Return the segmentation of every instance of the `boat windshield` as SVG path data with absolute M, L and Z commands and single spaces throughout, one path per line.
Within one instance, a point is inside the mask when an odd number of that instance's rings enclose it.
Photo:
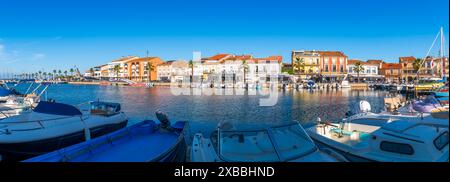
M 219 131 L 219 156 L 222 160 L 227 161 L 263 162 L 269 162 L 286 161 L 302 157 L 312 152 L 317 148 L 300 125 L 296 123 L 277 127 L 273 127 L 266 130 L 246 131 Z
M 120 105 L 116 103 L 98 102 L 92 102 L 91 105 L 91 114 L 102 115 L 111 115 L 115 114 L 120 111 Z

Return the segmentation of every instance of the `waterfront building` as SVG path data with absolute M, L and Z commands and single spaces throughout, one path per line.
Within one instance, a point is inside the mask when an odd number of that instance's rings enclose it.
M 84 76 L 86 77 L 101 78 L 101 68 L 103 65 L 101 66 L 96 66 L 92 68 L 92 70 L 90 69 L 85 71 Z
M 421 78 L 429 79 L 430 78 L 441 78 L 444 74 L 445 76 L 445 69 L 442 69 L 441 65 L 445 65 L 445 59 L 443 63 L 442 64 L 442 60 L 439 58 L 434 58 L 430 56 L 423 60 L 420 69 L 417 71 L 415 68 L 414 63 L 416 59 L 415 57 L 411 56 L 407 57 L 401 57 L 400 56 L 399 61 L 402 67 L 402 80 L 405 81 L 410 82 L 414 80 L 417 76 Z
M 142 58 L 132 59 L 126 61 L 124 66 L 125 72 L 128 74 L 123 75 L 123 78 L 125 78 L 138 82 L 144 82 L 157 80 L 157 78 L 156 67 L 161 64 L 163 64 L 163 61 L 158 57 L 146 57 Z
M 100 78 L 103 79 L 107 79 L 111 78 L 109 73 L 110 71 L 109 67 L 111 66 L 109 64 L 105 64 L 105 65 L 100 66 Z
M 402 67 L 400 63 L 382 63 L 381 70 L 380 68 L 380 72 L 384 77 L 385 81 L 391 83 L 401 83 L 402 79 L 400 78 L 402 78 L 401 73 L 402 75 Z
M 441 77 L 444 77 L 448 79 L 449 77 L 449 61 L 448 57 L 443 57 L 445 58 L 440 59 L 441 69 L 442 70 L 441 73 L 442 73 Z
M 299 75 L 301 79 L 309 79 L 315 76 L 318 76 L 320 71 L 319 62 L 320 64 L 320 55 L 319 51 L 307 51 L 301 50 L 299 51 L 292 51 L 291 62 L 294 74 Z
M 344 78 L 347 73 L 347 61 L 348 57 L 343 53 L 339 51 L 318 51 L 320 55 L 320 58 L 319 73 L 323 78 L 323 80 L 328 81 L 340 81 Z
M 369 60 L 365 62 L 360 60 L 348 60 L 347 63 L 347 67 L 349 78 L 350 81 L 354 81 L 357 79 L 358 73 L 353 69 L 355 68 L 357 63 L 360 63 L 363 69 L 359 74 L 359 79 L 362 81 L 378 81 L 382 79 L 383 77 L 384 76 L 379 74 L 379 70 L 381 66 L 382 62 L 381 60 Z
M 247 60 L 248 62 L 248 71 L 246 77 L 247 81 L 254 83 L 257 82 L 266 82 L 270 81 L 270 77 L 278 77 L 281 73 L 282 56 L 270 56 L 266 58 L 255 58 Z
M 416 59 L 416 58 L 412 56 L 407 56 L 409 57 L 399 57 L 399 63 L 401 64 L 401 68 L 402 72 L 401 75 L 402 81 L 411 82 L 415 78 L 416 74 L 416 72 L 414 68 L 414 62 Z
M 234 55 L 230 54 L 218 54 L 213 56 L 205 58 L 202 58 L 201 63 L 201 67 L 197 66 L 196 74 L 193 75 L 200 76 L 201 76 L 201 79 L 204 80 L 208 80 L 208 77 L 211 75 L 222 73 L 222 65 L 226 60 L 227 59 L 234 57 Z
M 190 75 L 190 71 L 188 63 L 180 60 L 178 61 L 171 60 L 163 63 L 157 66 L 156 69 L 157 76 L 157 80 L 161 81 L 170 82 L 175 82 L 182 81 L 184 77 Z
M 127 62 L 131 61 L 132 60 L 140 58 L 136 56 L 127 56 L 112 61 L 104 65 L 100 66 L 100 74 L 102 79 L 121 78 L 128 78 L 129 76 L 128 70 L 127 69 L 128 67 Z
M 246 73 L 245 78 L 247 82 L 254 83 L 269 80 L 268 78 L 271 76 L 273 77 L 278 76 L 281 72 L 282 56 L 271 56 L 264 58 L 255 58 L 251 55 L 243 55 L 221 54 L 210 57 L 202 59 L 202 64 L 198 65 L 202 71 L 201 78 L 202 81 L 206 81 L 219 82 L 225 80 L 232 80 L 235 82 L 244 82 L 244 69 L 246 66 Z

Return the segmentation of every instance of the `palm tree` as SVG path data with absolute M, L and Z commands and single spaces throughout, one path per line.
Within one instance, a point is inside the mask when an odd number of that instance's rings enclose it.
M 47 80 L 47 73 L 45 72 L 43 72 L 44 79 Z
M 53 80 L 55 80 L 55 78 L 57 71 L 55 68 L 53 71 Z
M 152 79 L 151 74 L 152 70 L 153 72 L 155 68 L 151 61 L 149 62 L 148 63 L 146 67 L 148 80 L 149 83 Z
M 91 77 L 94 77 L 95 75 L 94 76 L 95 72 L 93 68 L 91 68 L 90 67 L 89 72 L 91 75 Z
M 38 71 L 39 76 L 40 80 L 41 78 L 42 71 Z
M 300 71 L 301 74 L 304 70 L 305 65 L 304 63 L 304 59 L 299 57 L 296 57 L 296 61 L 295 62 L 294 67 L 297 71 L 297 75 Z
M 67 75 L 68 71 L 66 69 L 64 72 L 65 77 L 67 78 Z
M 413 65 L 413 69 L 416 71 L 414 72 L 418 72 L 420 70 L 422 62 L 422 59 L 418 58 L 414 60 Z
M 355 62 L 355 67 L 353 67 L 353 71 L 357 73 L 357 78 L 359 84 L 359 82 L 360 72 L 364 71 L 364 67 L 362 66 L 361 62 L 357 62 L 356 64 Z
M 51 80 L 54 80 L 53 74 L 52 73 L 48 73 L 49 77 L 53 79 Z
M 194 63 L 191 59 L 188 64 L 189 64 L 189 68 L 191 69 L 190 82 L 190 86 L 192 87 L 193 78 L 194 70 Z
M 114 72 L 116 76 L 116 78 L 117 80 L 119 76 L 120 66 L 121 65 L 117 64 L 113 67 Z

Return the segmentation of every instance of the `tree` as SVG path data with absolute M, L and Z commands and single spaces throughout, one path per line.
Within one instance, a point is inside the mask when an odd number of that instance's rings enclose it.
M 190 60 L 188 65 L 189 65 L 190 70 L 191 68 L 190 82 L 190 86 L 192 87 L 193 78 L 194 72 L 194 62 L 191 60 Z
M 42 76 L 42 71 L 38 71 L 39 79 L 42 79 L 41 74 Z
M 66 69 L 64 72 L 65 77 L 67 78 L 67 75 L 68 71 Z
M 95 72 L 93 68 L 90 68 L 89 70 L 89 74 L 90 73 L 93 78 L 95 73 Z
M 47 79 L 47 74 L 48 73 L 44 72 L 42 73 L 45 80 Z
M 357 62 L 353 68 L 353 71 L 357 73 L 357 79 L 359 83 L 360 79 L 359 81 L 360 78 L 360 72 L 364 71 L 364 67 L 362 66 L 361 62 Z
M 116 64 L 113 68 L 116 78 L 117 80 L 119 76 L 120 66 L 119 64 Z
M 151 76 L 151 72 L 154 71 L 155 68 L 151 61 L 149 61 L 146 67 L 147 72 L 148 82 L 150 82 L 152 78 Z
M 299 73 L 302 73 L 304 70 L 305 65 L 304 60 L 303 58 L 297 57 L 296 56 L 296 60 L 294 66 L 294 67 L 297 71 L 297 75 Z
M 53 79 L 54 81 L 57 73 L 57 70 L 55 68 L 53 71 Z
M 418 72 L 420 70 L 422 62 L 422 59 L 418 58 L 414 60 L 413 64 L 413 68 L 415 72 Z

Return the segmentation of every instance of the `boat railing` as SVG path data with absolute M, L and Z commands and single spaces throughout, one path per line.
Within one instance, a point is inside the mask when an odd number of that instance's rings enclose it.
M 0 119 L 0 120 L 3 119 L 7 118 L 10 116 L 6 114 L 7 113 L 2 112 L 6 110 L 2 110 L 1 112 L 0 110 L 0 115 L 4 116 L 5 117 Z

